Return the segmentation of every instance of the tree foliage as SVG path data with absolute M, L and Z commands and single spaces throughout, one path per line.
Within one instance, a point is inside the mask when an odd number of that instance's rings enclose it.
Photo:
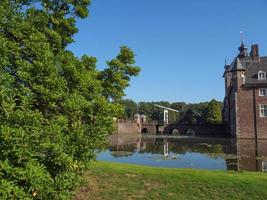
M 142 102 L 136 103 L 131 100 L 127 100 L 127 102 L 131 102 L 131 106 L 129 103 L 125 103 L 126 108 L 125 112 L 129 112 L 129 109 L 132 113 L 138 111 L 138 113 L 146 115 L 148 119 L 156 121 L 163 124 L 163 110 L 156 107 L 155 108 L 155 104 L 175 109 L 179 111 L 178 114 L 174 112 L 169 111 L 169 120 L 171 123 L 194 124 L 212 123 L 210 124 L 218 123 L 222 123 L 222 118 L 221 113 L 222 107 L 222 103 L 213 99 L 209 102 L 204 102 L 192 104 L 187 104 L 184 102 L 177 102 L 171 103 L 166 101 L 152 102 Z M 132 104 L 137 106 L 133 110 Z M 127 114 L 124 115 L 129 117 Z
M 125 99 L 121 100 L 120 103 L 121 104 L 124 106 L 124 112 L 123 116 L 121 116 L 122 118 L 127 119 L 133 119 L 135 114 L 139 113 L 139 111 L 138 104 L 132 100 L 128 99 L 123 100 Z
M 134 55 L 133 51 L 126 46 L 122 46 L 119 54 L 116 58 L 111 60 L 107 62 L 108 68 L 101 72 L 100 75 L 100 79 L 104 81 L 103 82 L 102 85 L 104 89 L 104 93 L 105 97 L 112 100 L 116 102 L 120 100 L 125 95 L 124 93 L 124 89 L 129 86 L 129 82 L 131 77 L 133 76 L 137 76 L 140 70 L 140 68 L 132 65 L 135 64 Z
M 214 99 L 210 101 L 207 107 L 207 122 L 209 123 L 218 124 L 216 123 L 221 123 L 222 121 L 222 104 Z
M 117 101 L 124 95 L 123 91 L 129 84 L 130 78 L 137 75 L 140 69 L 134 65 L 134 52 L 127 47 L 122 47 L 118 56 L 108 63 L 107 69 L 99 72 L 96 68 L 97 59 L 89 56 L 78 58 L 71 52 L 65 49 L 73 40 L 73 36 L 77 31 L 75 24 L 76 18 L 85 18 L 88 14 L 87 6 L 91 4 L 89 0 L 1 0 L 0 5 L 0 103 L 0 199 L 66 199 L 71 198 L 71 191 L 78 183 L 78 176 L 90 161 L 95 158 L 95 150 L 102 148 L 106 135 L 112 131 L 113 118 L 121 115 L 123 108 Z

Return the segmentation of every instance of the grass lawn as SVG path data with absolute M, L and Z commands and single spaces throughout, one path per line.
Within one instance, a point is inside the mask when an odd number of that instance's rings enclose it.
M 159 168 L 108 162 L 95 162 L 84 175 L 84 186 L 77 191 L 76 200 L 119 200 L 150 199 L 162 200 L 166 199 L 183 200 L 187 199 L 192 200 L 228 199 L 238 200 L 236 199 L 253 200 L 260 199 L 267 200 L 267 174 L 254 172 L 235 172 L 213 171 L 189 169 L 179 169 Z

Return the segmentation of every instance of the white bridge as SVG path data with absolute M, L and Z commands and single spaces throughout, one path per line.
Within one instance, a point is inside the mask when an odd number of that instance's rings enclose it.
M 168 116 L 169 111 L 180 113 L 178 112 L 180 111 L 170 108 L 159 105 L 155 104 L 153 105 L 159 108 L 164 109 L 164 125 L 170 124 L 169 123 L 169 114 Z

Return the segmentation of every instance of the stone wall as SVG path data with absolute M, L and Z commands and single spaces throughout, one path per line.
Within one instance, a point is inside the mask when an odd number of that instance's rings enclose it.
M 228 136 L 227 130 L 227 126 L 222 124 L 199 124 L 170 124 L 164 128 L 164 134 L 170 134 L 189 135 L 201 136 L 212 137 L 224 137 Z M 190 133 L 191 131 L 191 135 Z M 193 131 L 193 135 L 192 133 Z
M 117 133 L 122 134 L 137 133 L 141 133 L 141 128 L 140 124 L 136 123 L 123 123 L 125 122 L 121 123 L 122 122 L 118 123 L 117 124 Z
M 156 125 L 154 124 L 148 123 L 145 123 L 141 124 L 141 133 L 156 134 L 157 132 Z

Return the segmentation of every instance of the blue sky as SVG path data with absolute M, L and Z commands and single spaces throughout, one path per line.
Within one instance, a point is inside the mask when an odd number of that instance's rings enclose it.
M 90 16 L 86 19 L 77 21 L 79 32 L 75 37 L 75 42 L 68 47 L 78 56 L 87 54 L 98 58 L 98 68 L 103 69 L 107 60 L 114 58 L 118 53 L 120 45 L 126 45 L 132 48 L 136 55 L 136 63 L 142 70 L 139 76 L 133 79 L 130 86 L 126 91 L 126 97 L 138 101 L 153 101 L 164 100 L 172 102 L 195 102 L 208 101 L 212 99 L 223 100 L 224 94 L 224 81 L 222 77 L 225 58 L 229 62 L 237 55 L 240 42 L 240 31 L 244 32 L 246 46 L 259 42 L 261 55 L 267 55 L 267 0 L 226 0 L 222 1 L 208 0 L 127 0 L 93 0 L 89 8 Z

